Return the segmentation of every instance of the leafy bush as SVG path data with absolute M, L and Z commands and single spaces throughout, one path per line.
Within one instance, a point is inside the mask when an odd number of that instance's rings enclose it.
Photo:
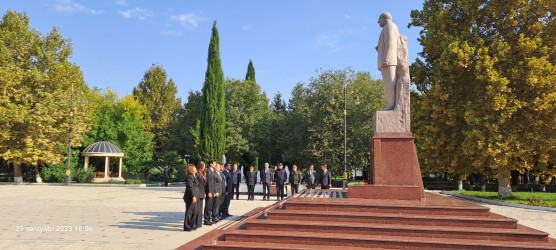
M 124 182 L 127 184 L 142 184 L 142 181 L 140 180 L 130 179 L 128 179 Z
M 182 167 L 177 167 L 177 170 L 175 175 L 172 175 L 173 178 L 172 179 L 173 182 L 185 182 L 186 177 L 186 173 L 185 170 L 186 166 L 180 166 Z
M 524 204 L 534 206 L 547 206 L 547 204 L 541 199 L 537 197 L 529 197 L 524 200 Z
M 163 176 L 164 172 L 163 168 L 158 166 L 156 166 L 149 169 L 149 174 L 148 179 L 154 181 L 162 181 L 164 180 Z
M 63 164 L 56 164 L 47 167 L 43 167 L 41 170 L 41 175 L 43 179 L 45 182 L 58 183 L 64 183 L 65 181 L 65 174 L 67 169 L 67 165 Z
M 79 183 L 87 183 L 91 182 L 94 177 L 95 168 L 96 167 L 92 166 L 85 170 L 82 168 L 78 168 L 74 171 L 72 175 L 72 179 L 73 179 Z

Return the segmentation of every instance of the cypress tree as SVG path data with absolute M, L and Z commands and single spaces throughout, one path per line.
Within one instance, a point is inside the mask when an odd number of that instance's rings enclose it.
M 200 156 L 206 160 L 213 159 L 217 160 L 222 159 L 224 153 L 226 136 L 225 131 L 225 85 L 223 72 L 221 64 L 219 49 L 219 39 L 218 30 L 216 26 L 216 21 L 214 21 L 208 52 L 208 62 L 204 85 L 202 90 L 203 98 L 200 125 Z
M 256 82 L 255 75 L 255 70 L 251 59 L 249 62 L 247 71 L 245 80 L 251 80 L 255 82 Z

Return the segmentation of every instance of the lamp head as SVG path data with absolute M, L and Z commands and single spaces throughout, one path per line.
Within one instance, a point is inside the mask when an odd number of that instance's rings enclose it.
M 329 102 L 331 105 L 335 105 L 336 101 L 333 95 L 332 97 L 329 101 Z

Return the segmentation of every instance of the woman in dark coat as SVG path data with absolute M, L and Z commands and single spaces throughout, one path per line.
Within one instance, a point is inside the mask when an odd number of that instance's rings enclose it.
M 194 224 L 194 229 L 198 228 L 202 226 L 203 212 L 203 203 L 206 193 L 205 195 L 206 175 L 206 163 L 202 161 L 196 165 L 196 169 L 197 171 L 195 175 L 199 183 L 199 194 L 197 197 L 197 206 L 198 206 L 195 214 L 193 215 L 196 220 Z
M 194 218 L 195 211 L 198 207 L 197 203 L 197 199 L 199 195 L 199 183 L 195 175 L 196 171 L 195 164 L 189 164 L 186 168 L 186 189 L 183 198 L 186 204 L 186 209 L 184 223 L 184 231 L 190 231 L 195 230 L 194 225 L 197 221 L 197 218 Z

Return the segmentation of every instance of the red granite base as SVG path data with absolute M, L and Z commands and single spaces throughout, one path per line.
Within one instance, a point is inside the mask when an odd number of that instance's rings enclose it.
M 420 200 L 425 198 L 424 191 L 420 169 L 412 133 L 396 133 L 383 132 L 379 133 L 375 133 L 371 141 L 371 185 L 367 186 L 348 186 L 348 198 L 373 199 L 413 200 Z
M 412 200 L 419 201 L 425 198 L 424 194 L 424 190 L 422 186 L 415 186 L 393 185 L 371 185 L 367 186 L 348 186 L 348 198 L 367 199 L 384 199 L 407 200 Z

